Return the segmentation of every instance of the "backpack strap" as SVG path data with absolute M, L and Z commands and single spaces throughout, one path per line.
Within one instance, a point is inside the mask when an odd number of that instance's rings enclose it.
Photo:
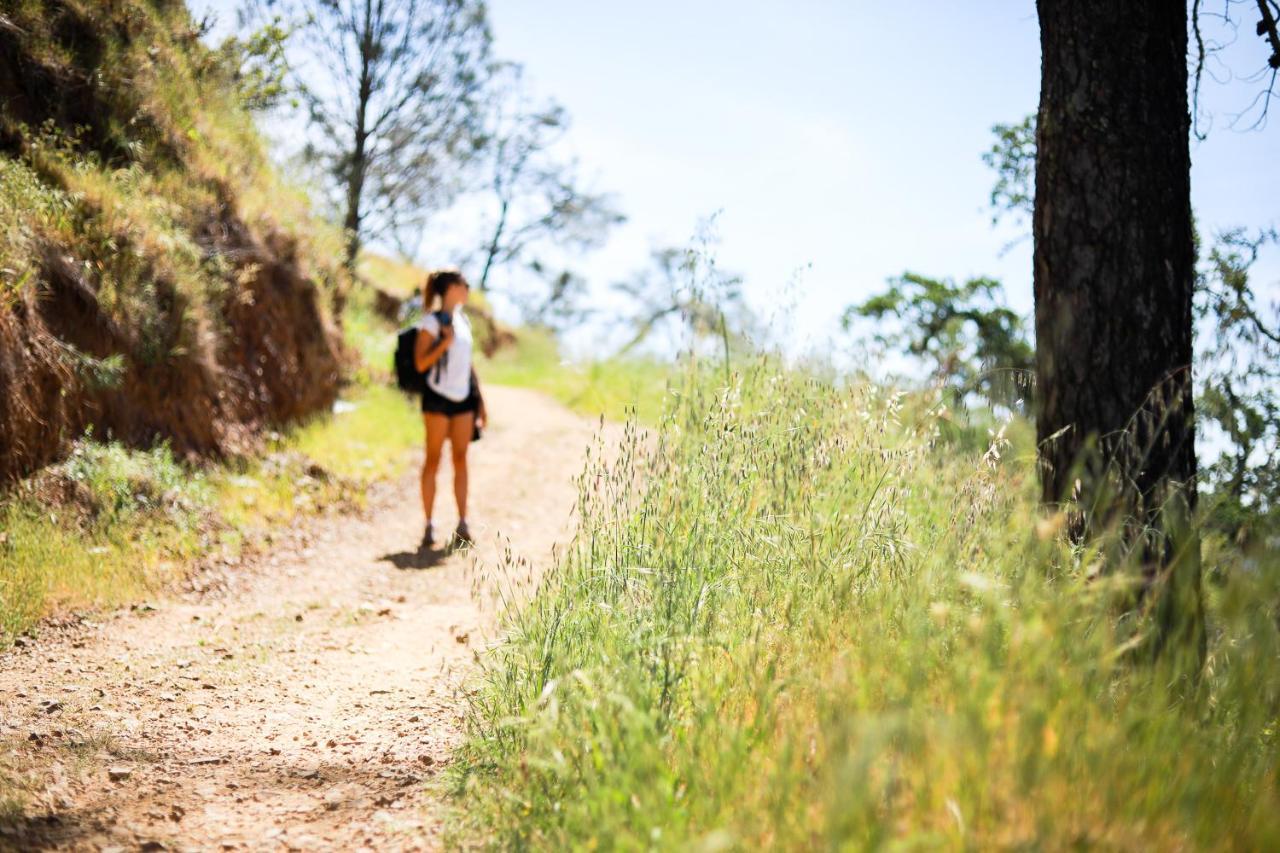
M 434 381 L 439 384 L 442 381 L 443 371 L 447 365 L 449 353 L 446 349 L 433 367 L 434 373 Z M 446 324 L 445 319 L 449 315 L 444 309 L 431 313 L 436 318 L 439 328 L 441 338 L 443 335 L 443 329 Z

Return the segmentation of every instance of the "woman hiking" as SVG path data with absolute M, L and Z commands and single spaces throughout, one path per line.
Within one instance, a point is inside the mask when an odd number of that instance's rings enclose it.
M 421 475 L 421 494 L 426 523 L 420 550 L 427 550 L 436 543 L 433 519 L 436 480 L 445 441 L 449 440 L 454 474 L 454 490 L 459 520 L 452 546 L 464 546 L 472 543 L 466 516 L 468 489 L 467 448 L 488 419 L 472 363 L 473 341 L 471 327 L 463 308 L 469 293 L 469 284 L 459 271 L 438 269 L 427 276 L 423 294 L 424 314 L 419 324 L 415 348 L 415 367 L 427 376 L 421 406 L 426 436 L 426 456 Z

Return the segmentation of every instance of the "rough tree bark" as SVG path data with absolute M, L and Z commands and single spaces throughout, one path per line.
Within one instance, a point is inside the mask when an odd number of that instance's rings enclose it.
M 1196 468 L 1191 374 L 1194 255 L 1190 199 L 1187 76 L 1187 13 L 1185 4 L 1166 0 L 1037 0 L 1042 46 L 1042 85 L 1037 128 L 1037 169 L 1033 224 L 1038 438 L 1041 444 L 1042 498 L 1047 504 L 1076 500 L 1075 533 L 1086 536 L 1117 523 L 1131 534 L 1170 522 L 1160 510 L 1173 502 L 1182 521 L 1194 505 Z M 1179 605 L 1199 609 L 1198 543 L 1183 537 L 1175 543 L 1165 536 L 1138 551 L 1151 582 L 1170 579 L 1196 602 L 1178 594 Z

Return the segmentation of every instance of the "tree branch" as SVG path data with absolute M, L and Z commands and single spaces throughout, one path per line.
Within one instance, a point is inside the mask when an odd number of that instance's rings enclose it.
M 1257 32 L 1259 36 L 1266 36 L 1271 45 L 1273 51 L 1268 63 L 1271 68 L 1280 70 L 1280 33 L 1277 29 L 1277 17 L 1272 8 L 1273 3 L 1269 0 L 1256 0 L 1262 18 L 1258 25 Z

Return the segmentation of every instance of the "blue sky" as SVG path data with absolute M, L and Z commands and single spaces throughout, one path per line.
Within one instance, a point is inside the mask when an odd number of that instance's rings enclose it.
M 1030 311 L 1030 241 L 1002 255 L 1018 229 L 993 229 L 987 199 L 993 177 L 979 157 L 991 142 L 990 125 L 1019 119 L 1036 108 L 1039 85 L 1038 29 L 1033 0 L 895 3 L 745 0 L 733 3 L 660 0 L 631 4 L 557 0 L 489 0 L 498 55 L 523 63 L 538 92 L 561 101 L 574 119 L 570 143 L 601 189 L 614 190 L 632 221 L 584 265 L 597 283 L 619 278 L 642 263 L 650 245 L 687 242 L 699 219 L 719 210 L 720 264 L 745 275 L 751 302 L 765 312 L 797 270 L 803 270 L 795 321 L 797 335 L 818 342 L 832 332 L 842 307 L 881 289 L 885 278 L 909 269 L 933 276 L 993 275 L 1004 280 L 1013 306 Z M 1217 113 L 1209 140 L 1193 144 L 1193 200 L 1202 230 L 1235 224 L 1280 224 L 1277 128 L 1248 133 L 1226 129 L 1227 115 L 1254 91 L 1246 83 L 1206 83 L 1206 101 Z M 1211 68 L 1223 80 L 1227 64 L 1252 72 L 1266 57 L 1243 29 L 1240 42 Z M 1272 262 L 1266 280 L 1274 283 L 1280 268 Z
M 766 317 L 779 300 L 795 303 L 790 350 L 823 349 L 844 307 L 881 289 L 886 278 L 910 269 L 931 276 L 991 275 L 1004 280 L 1012 306 L 1031 311 L 1030 241 L 1002 252 L 1026 228 L 992 227 L 987 201 L 993 175 L 981 161 L 995 123 L 1016 121 L 1036 108 L 1039 85 L 1038 29 L 1033 0 L 919 0 L 910 4 L 842 0 L 648 0 L 644 4 L 579 0 L 488 0 L 498 57 L 523 63 L 536 93 L 562 102 L 574 122 L 564 150 L 579 158 L 595 189 L 612 191 L 630 219 L 602 250 L 576 264 L 598 289 L 632 274 L 655 246 L 687 244 L 701 220 L 718 212 L 719 264 L 744 276 L 749 300 Z M 1266 56 L 1251 34 L 1253 20 L 1245 16 L 1237 42 L 1210 63 L 1204 98 L 1214 121 L 1207 142 L 1193 142 L 1193 200 L 1202 234 L 1233 225 L 1280 225 L 1280 122 L 1262 131 L 1231 130 L 1227 121 L 1257 93 L 1257 85 L 1230 78 L 1258 70 Z M 475 209 L 464 206 L 436 220 L 418 258 L 430 266 L 454 262 L 459 234 L 474 235 Z M 1272 249 L 1256 279 L 1269 299 L 1280 299 L 1280 250 Z M 195 9 L 213 8 L 229 24 L 235 0 L 192 0 Z M 1211 41 L 1232 35 L 1220 29 L 1209 33 Z

